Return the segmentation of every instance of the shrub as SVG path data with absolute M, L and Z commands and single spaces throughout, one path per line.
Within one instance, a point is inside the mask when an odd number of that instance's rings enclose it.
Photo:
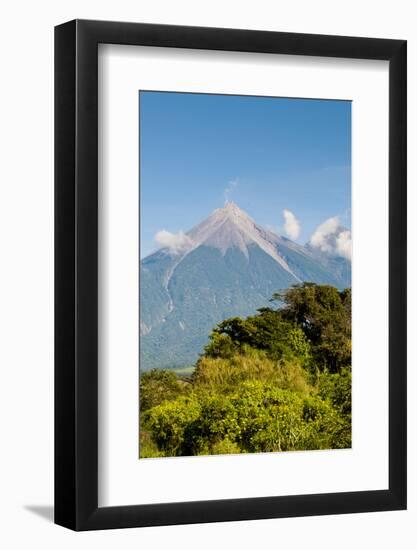
M 141 374 L 140 379 L 140 410 L 144 411 L 162 403 L 165 401 L 174 399 L 180 395 L 182 391 L 182 387 L 177 378 L 174 372 L 163 370 L 154 369 L 152 370 Z
M 186 432 L 192 429 L 192 425 L 200 416 L 201 408 L 199 403 L 194 396 L 182 396 L 174 401 L 167 401 L 145 412 L 143 420 L 145 427 L 151 431 L 153 438 L 159 449 L 165 452 L 167 456 L 196 454 L 193 447 L 189 445 L 191 443 L 189 435 Z
M 241 453 L 239 445 L 226 437 L 226 438 L 212 445 L 209 454 L 217 455 L 226 454 L 237 454 Z
M 351 415 L 351 398 L 352 376 L 350 367 L 346 367 L 339 372 L 332 374 L 326 371 L 318 375 L 317 383 L 319 395 L 324 399 L 329 399 L 335 408 L 343 415 L 350 419 Z
M 299 394 L 285 390 L 255 384 L 245 388 L 236 405 L 240 409 L 239 420 L 247 428 L 243 434 L 243 444 L 248 452 L 265 452 L 335 448 L 337 442 L 334 436 L 334 430 L 339 431 L 342 421 L 330 404 L 317 397 Z
M 350 447 L 350 425 L 327 400 L 323 400 L 319 397 L 278 388 L 260 381 L 246 381 L 232 394 L 220 394 L 204 390 L 193 394 L 192 398 L 180 398 L 173 402 L 167 402 L 149 411 L 147 425 L 160 449 L 170 455 L 208 454 L 234 452 L 268 452 L 298 450 L 340 448 Z
M 158 449 L 157 445 L 154 441 L 150 433 L 142 428 L 140 431 L 140 439 L 139 452 L 140 458 L 157 458 L 165 456 L 164 452 Z

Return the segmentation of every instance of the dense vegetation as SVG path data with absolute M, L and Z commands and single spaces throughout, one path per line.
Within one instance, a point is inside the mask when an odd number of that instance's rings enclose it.
M 213 329 L 209 341 L 189 378 L 177 376 L 174 372 L 156 369 L 141 374 L 140 391 L 141 414 L 140 457 L 149 457 L 347 448 L 351 446 L 351 292 L 349 288 L 341 292 L 331 286 L 303 283 L 273 296 L 270 307 L 261 309 L 255 314 L 244 319 L 237 317 L 224 320 Z

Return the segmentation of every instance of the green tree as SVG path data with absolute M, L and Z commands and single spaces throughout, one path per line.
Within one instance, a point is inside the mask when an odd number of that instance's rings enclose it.
M 269 357 L 276 360 L 297 358 L 305 364 L 310 358 L 310 345 L 303 331 L 294 322 L 290 322 L 284 319 L 280 311 L 264 308 L 256 315 L 243 319 L 236 317 L 225 320 L 217 325 L 210 335 L 210 340 L 204 351 L 204 356 L 214 358 L 218 357 L 225 358 L 230 358 L 236 353 L 241 353 L 248 345 L 252 348 L 265 351 Z
M 303 331 L 310 344 L 315 365 L 321 368 L 326 368 L 331 372 L 338 372 L 342 367 L 350 365 L 351 361 L 351 290 L 347 289 L 341 292 L 329 285 L 318 285 L 311 283 L 305 283 L 291 287 L 286 291 L 274 294 L 272 299 L 283 304 L 280 310 L 283 319 L 297 324 Z

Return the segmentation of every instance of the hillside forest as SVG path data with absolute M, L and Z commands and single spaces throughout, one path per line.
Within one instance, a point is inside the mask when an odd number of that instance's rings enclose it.
M 212 329 L 208 342 L 192 370 L 180 372 L 172 370 L 155 369 L 140 373 L 140 435 L 139 454 L 140 458 L 331 449 L 351 448 L 351 288 L 340 291 L 333 286 L 303 283 L 276 293 L 271 297 L 270 306 L 262 308 L 246 318 L 234 317 L 225 319 Z

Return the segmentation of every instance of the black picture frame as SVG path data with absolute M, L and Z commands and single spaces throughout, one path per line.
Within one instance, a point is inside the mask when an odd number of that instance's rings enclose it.
M 206 28 L 98 21 L 74 20 L 55 27 L 55 523 L 76 530 L 86 530 L 316 515 L 396 510 L 406 509 L 406 41 L 213 28 Z M 189 502 L 103 507 L 98 507 L 98 287 L 98 45 L 104 43 L 328 57 L 385 60 L 389 63 L 389 489 L 382 490 Z

